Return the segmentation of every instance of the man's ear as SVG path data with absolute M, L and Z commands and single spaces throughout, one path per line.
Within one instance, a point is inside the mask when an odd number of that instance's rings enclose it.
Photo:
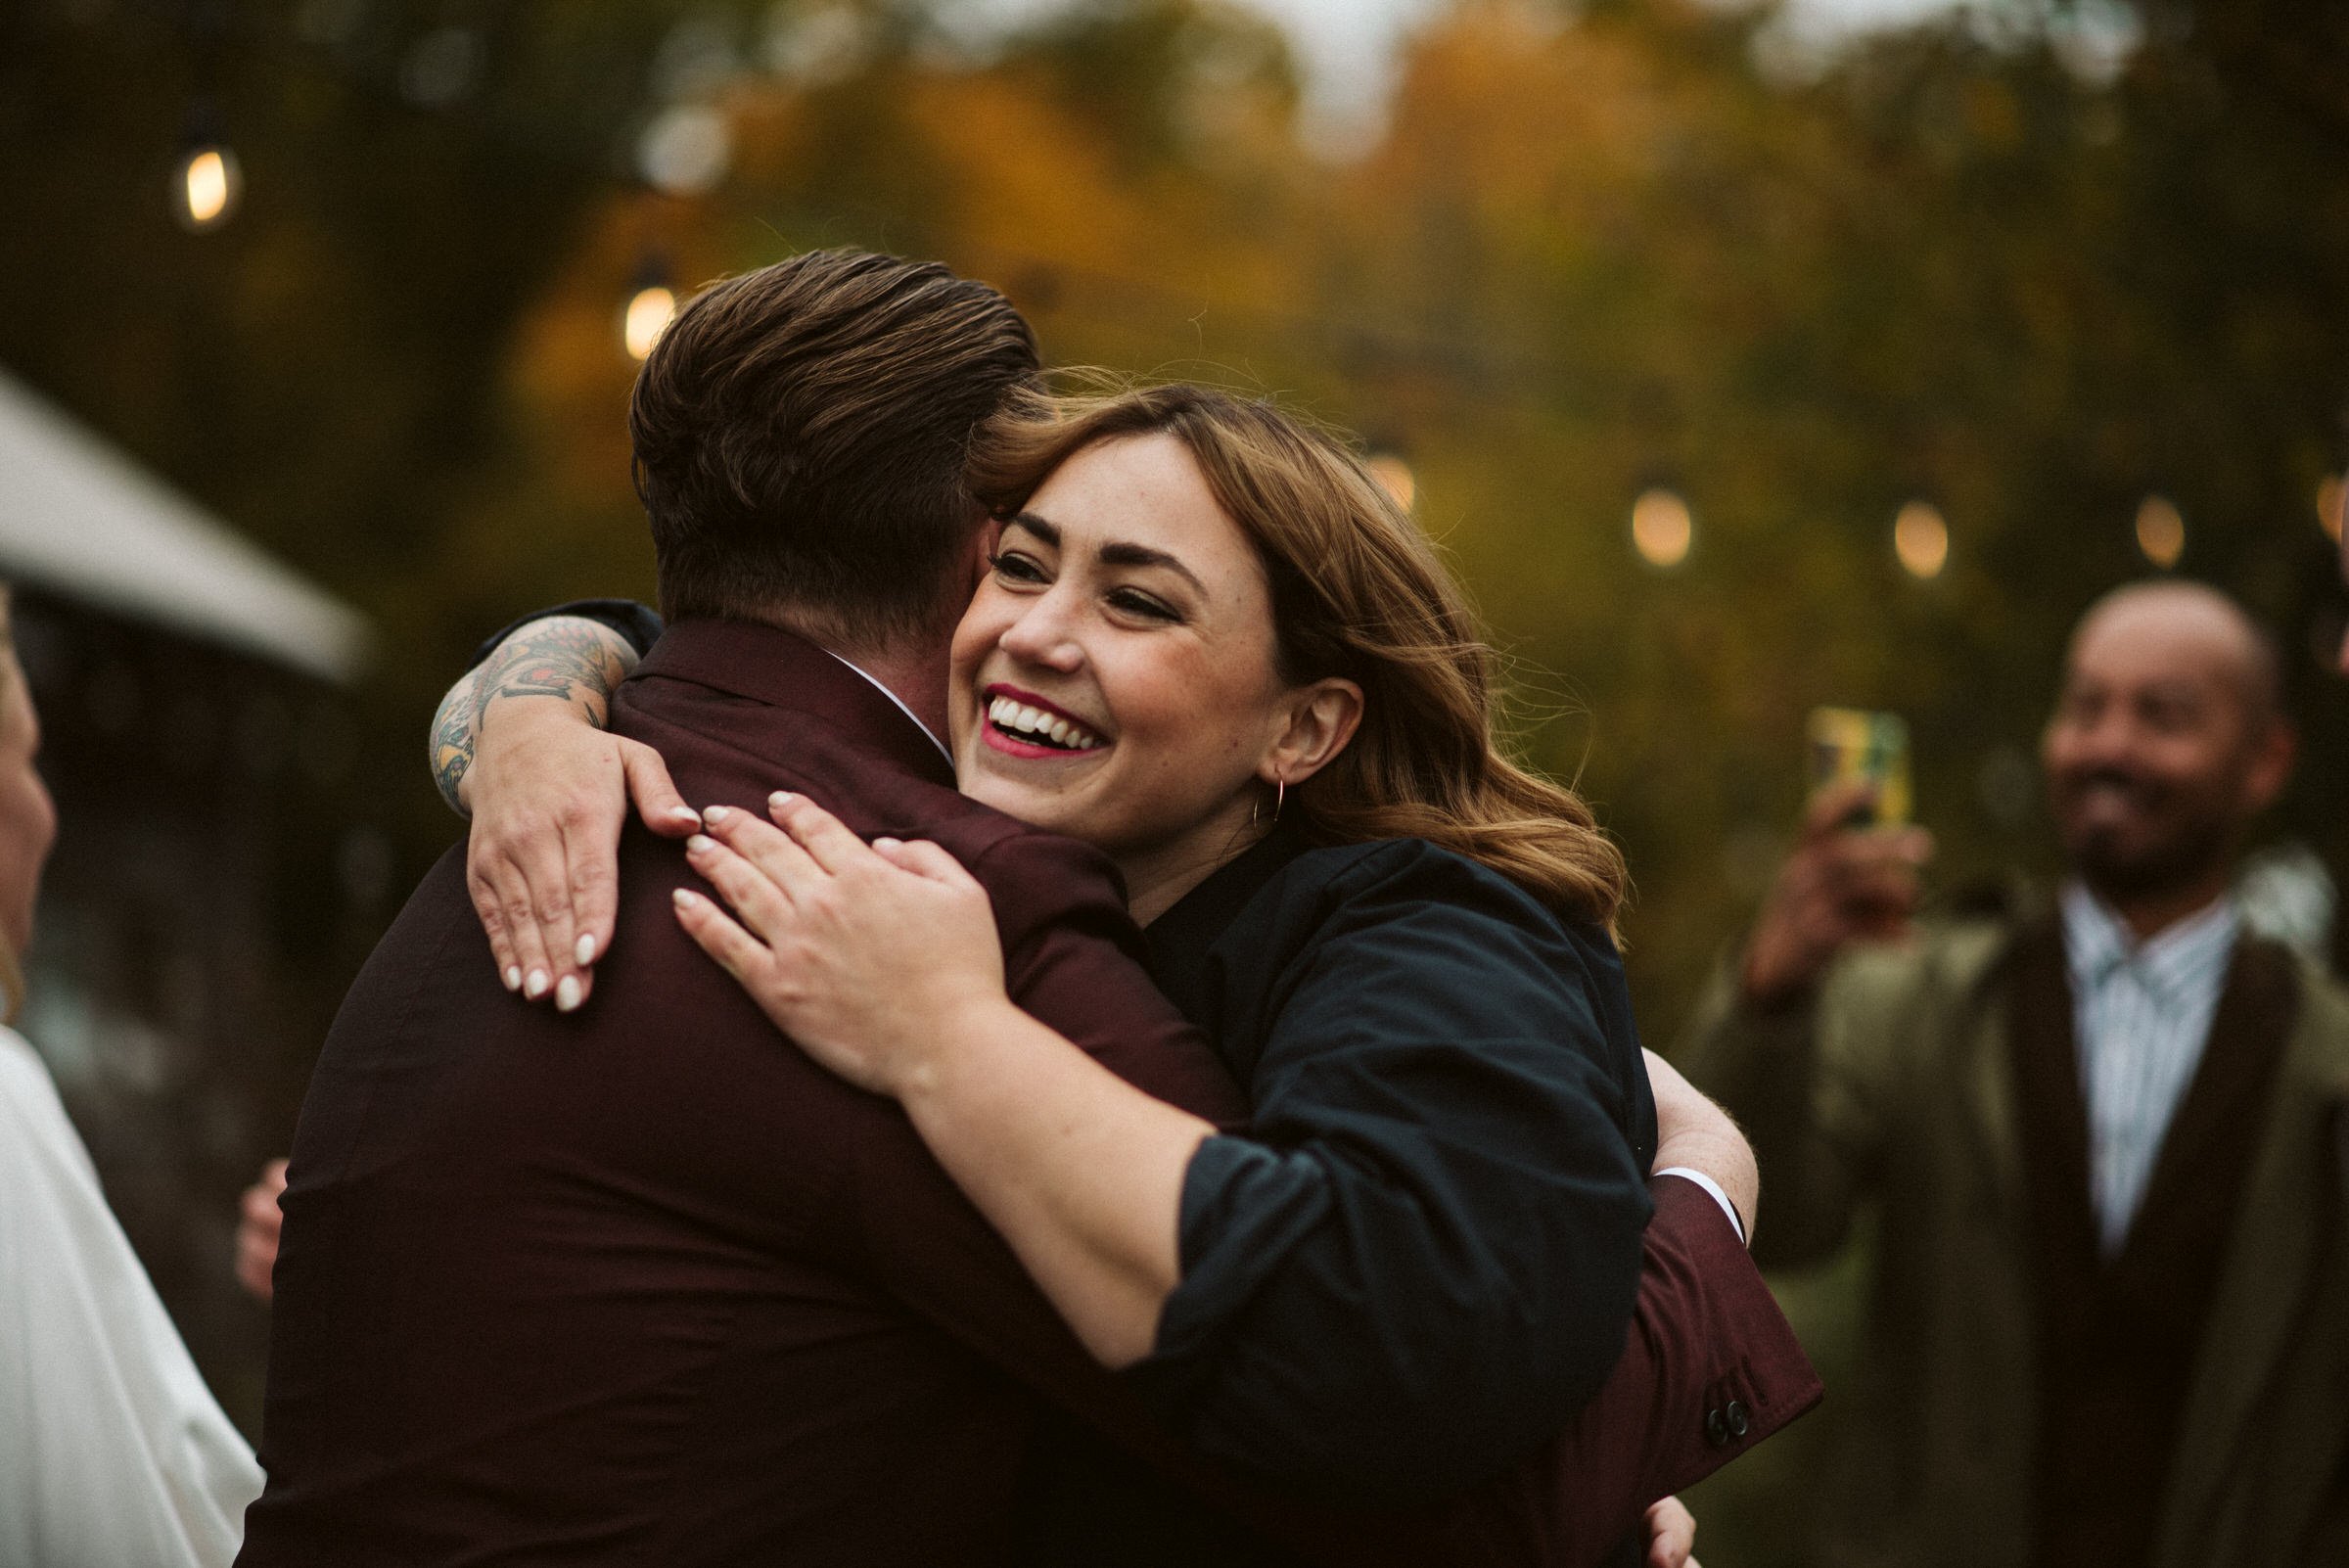
M 1290 699 L 1287 724 L 1260 766 L 1259 773 L 1267 783 L 1297 786 L 1331 762 L 1355 737 L 1363 712 L 1363 695 L 1357 682 L 1339 677 L 1328 677 L 1299 689 Z
M 2278 719 L 2268 726 L 2266 733 L 2251 742 L 2251 757 L 2244 775 L 2243 791 L 2246 815 L 2255 815 L 2267 809 L 2280 797 L 2290 778 L 2297 756 L 2297 733 L 2290 723 Z

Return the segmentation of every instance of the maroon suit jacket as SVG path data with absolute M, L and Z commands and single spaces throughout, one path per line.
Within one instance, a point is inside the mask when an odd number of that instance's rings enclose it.
M 1638 1318 L 1616 1379 L 1552 1451 L 1452 1505 L 1402 1515 L 1334 1512 L 1272 1499 L 1204 1465 L 1152 1424 L 1127 1386 L 1090 1360 L 890 1103 L 851 1088 L 791 1048 L 672 920 L 669 892 L 694 880 L 677 846 L 632 829 L 622 844 L 619 929 L 589 1006 L 567 1018 L 503 992 L 466 897 L 461 848 L 437 864 L 360 975 L 321 1053 L 289 1167 L 261 1454 L 269 1485 L 249 1512 L 243 1565 L 539 1562 L 953 1564 L 1000 1561 L 1036 1397 L 1049 1399 L 1293 1548 L 1327 1562 L 1595 1561 L 1653 1497 L 1686 1483 L 1815 1398 L 1808 1368 L 1720 1213 L 1687 1183 L 1663 1181 Z M 1147 982 L 1114 871 L 1096 852 L 1020 824 L 954 794 L 947 762 L 909 717 L 860 675 L 810 644 L 761 625 L 691 622 L 670 629 L 613 702 L 614 729 L 661 750 L 689 801 L 756 808 L 778 786 L 807 792 L 862 834 L 937 840 L 990 888 L 1015 999 L 1134 1084 L 1221 1123 L 1243 1122 L 1247 1107 L 1208 1044 Z M 1746 1430 L 1725 1441 L 1722 1412 L 1737 1394 Z

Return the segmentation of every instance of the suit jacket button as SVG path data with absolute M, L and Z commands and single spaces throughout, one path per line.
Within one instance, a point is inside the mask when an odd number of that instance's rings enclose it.
M 1740 1402 L 1732 1400 L 1726 1407 L 1725 1413 L 1727 1430 L 1731 1437 L 1741 1439 L 1751 1430 L 1748 1413 Z
M 1707 1411 L 1704 1423 L 1704 1434 L 1709 1445 L 1716 1448 L 1725 1447 L 1729 1440 L 1729 1429 L 1727 1420 L 1723 1409 L 1716 1407 Z

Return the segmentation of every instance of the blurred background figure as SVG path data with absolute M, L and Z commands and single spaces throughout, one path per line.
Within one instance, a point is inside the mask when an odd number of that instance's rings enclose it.
M 0 1563 L 30 1568 L 217 1568 L 231 1560 L 242 1538 L 244 1509 L 260 1489 L 259 1467 L 207 1390 L 100 1190 L 95 1173 L 38 1056 L 15 1031 L 0 1026 Z M 20 955 L 30 938 L 37 886 L 56 827 L 51 801 L 34 767 L 39 726 L 8 635 L 5 590 L 0 588 L 0 981 L 12 1019 L 24 997 Z
M 2349 1128 L 2349 997 L 2317 964 L 2247 929 L 2234 883 L 2245 834 L 2284 787 L 2295 750 L 2273 649 L 2237 604 L 2209 588 L 2170 580 L 2122 588 L 2097 603 L 2076 630 L 2041 756 L 2067 872 L 2056 901 L 1908 927 L 1926 843 L 1916 831 L 1848 826 L 1860 791 L 1822 794 L 1734 966 L 1698 1016 L 1688 1069 L 1748 1127 L 1771 1199 L 1756 1253 L 1774 1262 L 1815 1261 L 1839 1247 L 1860 1204 L 1882 1207 L 1862 1354 L 1819 1553 L 1826 1564 L 2316 1566 L 2349 1561 L 2349 1415 L 2336 1395 L 2349 1365 L 2340 1155 Z

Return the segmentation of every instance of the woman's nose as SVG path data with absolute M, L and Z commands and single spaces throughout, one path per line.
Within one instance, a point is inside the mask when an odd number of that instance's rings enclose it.
M 1066 673 L 1082 663 L 1082 650 L 1075 635 L 1073 621 L 1059 594 L 1047 593 L 1030 601 L 1019 618 L 1006 627 L 999 641 L 1003 649 L 1014 658 Z

